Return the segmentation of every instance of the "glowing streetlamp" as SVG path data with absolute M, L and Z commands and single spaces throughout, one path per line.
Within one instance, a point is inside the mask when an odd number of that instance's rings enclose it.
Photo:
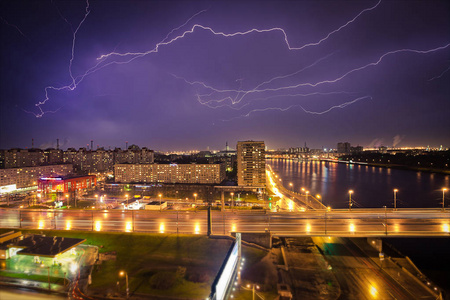
M 290 181 L 289 185 L 291 188 L 292 190 L 293 185 L 292 181 L 291 183 Z
M 253 284 L 252 285 L 248 284 L 247 283 L 247 288 L 250 289 L 251 287 L 252 291 L 252 299 L 254 300 L 255 298 L 255 287 L 258 291 L 260 289 L 259 285 Z
M 398 190 L 399 189 L 395 189 L 393 190 L 394 194 L 394 210 L 396 210 L 396 201 L 397 199 L 396 198 Z
M 119 275 L 122 276 L 126 275 L 125 276 L 126 280 L 126 299 L 129 299 L 129 292 L 128 279 L 128 275 L 126 271 L 120 271 Z
M 127 209 L 128 207 L 128 199 L 129 195 L 127 194 L 125 194 L 125 196 L 127 204 Z
M 320 194 L 318 194 L 317 193 L 316 198 L 322 202 L 322 198 Z
M 159 194 L 158 197 L 159 197 L 160 207 L 160 212 L 162 212 L 161 202 L 162 194 Z
M 443 188 L 442 191 L 443 192 L 442 205 L 443 210 L 445 211 L 445 193 L 447 190 L 447 188 Z
M 232 198 L 231 208 L 233 211 L 233 205 L 234 207 L 233 203 L 234 199 L 234 194 L 232 191 L 230 194 Z
M 197 193 L 195 193 L 193 194 L 195 203 L 196 203 Z
M 309 195 L 309 191 L 305 191 L 305 206 L 307 201 L 308 202 L 309 201 L 308 197 Z
M 353 190 L 350 190 L 348 191 L 349 195 L 349 210 L 351 210 L 352 204 L 352 198 Z

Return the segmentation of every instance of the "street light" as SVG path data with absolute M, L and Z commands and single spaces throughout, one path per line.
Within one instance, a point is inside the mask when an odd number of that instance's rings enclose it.
M 349 192 L 349 210 L 351 210 L 352 204 L 352 197 L 351 199 L 353 192 L 353 190 L 349 190 L 348 194 Z
M 160 207 L 160 212 L 162 212 L 161 201 L 162 194 L 159 194 L 158 197 L 159 197 Z
M 289 185 L 292 189 L 293 186 L 293 183 L 291 182 L 290 181 Z
M 197 193 L 195 193 L 193 194 L 194 198 L 194 200 L 195 204 L 194 202 L 195 211 L 196 213 L 196 209 L 197 205 L 196 206 L 197 202 L 196 204 Z
M 128 208 L 128 197 L 129 197 L 127 193 L 125 196 L 126 197 L 127 205 L 127 210 Z
M 447 188 L 443 188 L 442 191 L 443 192 L 442 205 L 443 211 L 445 211 L 445 193 L 447 190 Z
M 255 287 L 258 291 L 260 287 L 258 286 L 260 285 L 252 284 L 253 285 L 247 284 L 247 288 L 250 288 L 251 286 L 252 290 L 252 299 L 255 300 Z
M 124 276 L 125 274 L 126 282 L 126 299 L 129 299 L 129 292 L 128 279 L 128 275 L 126 271 L 122 271 L 118 274 L 121 276 Z
M 232 191 L 230 194 L 232 198 L 231 209 L 233 212 L 233 205 L 234 207 L 233 203 L 234 199 L 234 194 Z
M 395 189 L 393 190 L 394 194 L 394 210 L 396 210 L 396 197 L 398 190 L 399 189 Z
M 308 203 L 309 198 L 308 200 L 309 191 L 305 191 L 305 205 L 307 201 Z
M 317 193 L 316 198 L 322 202 L 321 196 L 322 195 L 318 194 Z

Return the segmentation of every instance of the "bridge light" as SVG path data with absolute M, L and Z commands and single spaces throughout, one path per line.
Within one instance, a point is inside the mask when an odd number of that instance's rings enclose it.
M 355 226 L 353 223 L 349 225 L 349 231 L 351 232 L 355 232 Z
M 102 226 L 100 221 L 96 221 L 95 224 L 95 231 L 100 231 Z
M 370 294 L 374 297 L 376 297 L 378 291 L 377 290 L 374 286 L 371 285 L 370 288 Z
M 312 225 L 308 224 L 306 226 L 306 231 L 307 233 L 311 232 L 311 226 Z
M 126 223 L 125 231 L 127 232 L 131 232 L 132 230 L 132 222 L 129 221 L 127 222 Z

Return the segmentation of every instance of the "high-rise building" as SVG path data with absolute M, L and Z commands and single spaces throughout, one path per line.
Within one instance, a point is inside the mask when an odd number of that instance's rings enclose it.
M 237 144 L 237 168 L 238 186 L 265 186 L 266 182 L 265 171 L 265 145 L 263 141 L 239 141 Z
M 337 145 L 337 153 L 343 154 L 350 153 L 351 151 L 351 144 L 348 142 L 339 142 Z

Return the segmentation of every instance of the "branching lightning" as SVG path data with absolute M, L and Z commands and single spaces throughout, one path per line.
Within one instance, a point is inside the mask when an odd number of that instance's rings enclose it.
M 20 29 L 19 27 L 15 25 L 10 23 L 2 17 L 0 17 L 1 21 L 2 20 L 4 24 L 13 28 L 17 30 L 20 34 L 21 35 L 29 41 L 31 41 Z
M 325 110 L 321 111 L 311 111 L 306 109 L 301 105 L 297 104 L 291 105 L 285 108 L 273 107 L 254 109 L 250 111 L 246 114 L 232 118 L 227 120 L 222 120 L 225 121 L 231 121 L 235 119 L 248 117 L 252 114 L 258 112 L 262 112 L 272 110 L 284 112 L 296 107 L 298 107 L 302 109 L 305 113 L 319 115 L 325 114 L 335 109 L 340 109 L 344 108 L 361 100 L 366 99 L 372 99 L 372 97 L 368 95 L 366 96 L 360 97 L 350 101 L 337 105 L 331 107 Z
M 450 66 L 448 67 L 446 67 L 448 68 L 444 70 L 440 75 L 433 77 L 427 80 L 430 81 L 441 78 L 444 74 L 450 70 Z
M 218 88 L 201 81 L 191 81 L 176 75 L 172 74 L 175 78 L 179 79 L 192 86 L 198 86 L 203 89 L 202 94 L 196 93 L 197 102 L 212 109 L 226 107 L 239 111 L 248 106 L 255 101 L 277 99 L 284 97 L 307 97 L 317 95 L 349 94 L 351 92 L 335 91 L 330 92 L 324 91 L 309 92 L 305 91 L 297 91 L 286 94 L 285 91 L 303 88 L 316 88 L 323 85 L 332 85 L 342 80 L 352 74 L 380 64 L 386 57 L 402 53 L 426 54 L 449 48 L 450 44 L 426 50 L 408 49 L 400 49 L 387 52 L 379 56 L 377 60 L 349 70 L 335 78 L 312 82 L 301 82 L 291 85 L 284 85 L 278 82 L 295 76 L 306 70 L 314 67 L 324 60 L 329 58 L 333 53 L 321 58 L 297 71 L 283 75 L 279 75 L 258 84 L 252 89 L 243 89 L 243 80 L 239 79 L 239 88 Z M 49 91 L 59 91 L 64 90 L 73 91 L 87 76 L 113 64 L 126 64 L 150 54 L 159 52 L 162 47 L 170 45 L 192 34 L 199 29 L 210 33 L 214 36 L 228 38 L 241 37 L 252 34 L 265 34 L 274 33 L 281 34 L 282 39 L 288 50 L 297 51 L 310 47 L 319 46 L 331 37 L 353 23 L 362 15 L 377 8 L 380 4 L 380 0 L 373 6 L 360 11 L 355 17 L 330 32 L 316 42 L 310 43 L 295 47 L 291 43 L 285 30 L 278 27 L 263 29 L 253 28 L 248 30 L 229 33 L 214 30 L 212 27 L 199 24 L 194 24 L 188 29 L 174 35 L 178 31 L 185 27 L 196 17 L 207 10 L 202 10 L 192 16 L 180 26 L 174 28 L 159 42 L 152 49 L 142 52 L 128 52 L 122 53 L 114 51 L 100 56 L 91 68 L 87 69 L 83 74 L 77 76 L 73 74 L 72 68 L 75 57 L 75 49 L 77 33 L 87 18 L 90 12 L 90 3 L 86 0 L 85 14 L 75 30 L 58 9 L 58 11 L 62 19 L 70 25 L 73 34 L 71 52 L 68 68 L 71 81 L 69 85 L 59 87 L 49 86 L 45 88 L 45 99 L 36 104 L 39 110 L 38 114 L 32 113 L 37 117 L 41 117 L 47 112 L 41 108 L 49 99 Z M 294 104 L 284 108 L 274 107 L 253 109 L 246 114 L 238 117 L 247 117 L 254 113 L 271 110 L 285 111 L 295 107 L 300 107 L 305 113 L 319 115 L 327 113 L 335 109 L 342 109 L 363 99 L 372 99 L 372 96 L 363 96 L 347 102 L 334 106 L 322 111 L 309 111 L 299 104 Z M 269 96 L 263 95 L 258 98 L 252 97 L 255 93 L 269 93 Z M 450 69 L 450 67 L 439 76 L 430 79 L 429 81 L 439 78 Z

